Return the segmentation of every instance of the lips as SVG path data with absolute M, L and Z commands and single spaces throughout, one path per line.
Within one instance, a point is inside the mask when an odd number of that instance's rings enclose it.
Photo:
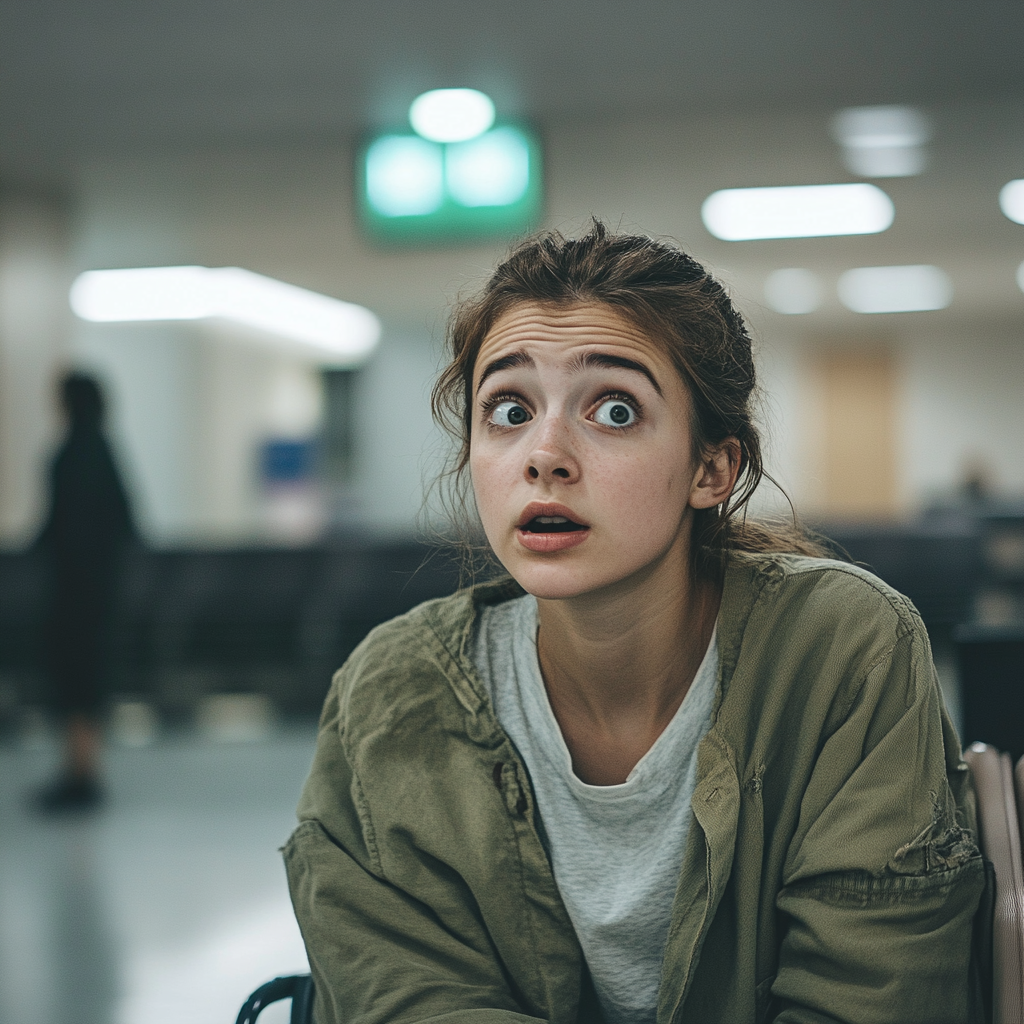
M 529 551 L 545 554 L 563 551 L 583 543 L 589 536 L 590 525 L 580 521 L 572 510 L 558 503 L 530 502 L 523 511 L 517 524 L 516 534 L 520 544 Z
M 581 521 L 571 509 L 558 503 L 531 502 L 524 509 L 517 523 L 517 530 L 533 533 L 564 533 L 590 529 L 589 525 Z

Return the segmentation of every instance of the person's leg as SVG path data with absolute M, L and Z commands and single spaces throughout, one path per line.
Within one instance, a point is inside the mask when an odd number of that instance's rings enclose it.
M 93 809 L 103 801 L 103 790 L 100 774 L 101 729 L 96 715 L 81 711 L 71 711 L 65 717 L 63 725 L 64 764 L 56 779 L 37 793 L 34 802 L 39 811 L 50 813 Z
M 83 712 L 75 712 L 69 716 L 66 726 L 66 744 L 65 755 L 67 776 L 75 778 L 98 780 L 100 774 L 99 755 L 101 747 L 101 728 L 96 718 Z
M 59 605 L 50 642 L 50 660 L 55 711 L 61 726 L 63 746 L 63 763 L 56 779 L 36 794 L 35 805 L 44 813 L 91 809 L 103 801 L 100 757 L 102 742 L 100 685 L 103 663 L 102 629 L 104 624 L 94 596 L 94 604 L 90 606 L 83 601 L 67 602 L 62 609 Z

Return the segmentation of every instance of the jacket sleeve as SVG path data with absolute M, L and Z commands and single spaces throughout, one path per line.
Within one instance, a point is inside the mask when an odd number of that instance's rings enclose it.
M 372 845 L 372 831 L 363 825 L 367 810 L 361 801 L 359 781 L 347 757 L 339 729 L 339 701 L 337 680 L 325 705 L 314 764 L 299 807 L 300 824 L 283 850 L 293 905 L 303 935 L 316 988 L 315 1020 L 320 1024 L 357 1021 L 361 1024 L 399 1024 L 429 1021 L 438 1024 L 527 1024 L 539 1019 L 522 1012 L 469 889 L 457 876 L 445 877 L 450 868 L 424 860 L 421 871 L 433 873 L 428 889 L 440 895 L 437 906 L 430 906 L 383 878 Z
M 984 885 L 983 863 L 974 839 L 973 793 L 956 734 L 944 710 L 923 626 L 911 611 L 907 628 L 884 656 L 865 668 L 835 712 L 840 723 L 823 742 L 801 805 L 799 826 L 787 856 L 777 907 L 782 916 L 783 938 L 768 1018 L 779 1024 L 972 1021 L 978 1013 L 970 989 L 972 925 Z

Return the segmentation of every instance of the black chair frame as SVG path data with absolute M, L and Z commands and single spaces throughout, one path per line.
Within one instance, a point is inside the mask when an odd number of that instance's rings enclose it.
M 236 1024 L 253 1024 L 266 1006 L 284 999 L 292 999 L 290 1024 L 313 1024 L 313 1007 L 315 992 L 312 978 L 309 974 L 278 977 L 261 986 L 252 993 L 242 1007 L 236 1020 Z

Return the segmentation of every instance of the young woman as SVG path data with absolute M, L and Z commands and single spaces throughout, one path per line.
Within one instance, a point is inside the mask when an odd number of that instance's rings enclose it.
M 610 235 L 597 223 L 584 238 L 544 235 L 515 249 L 478 298 L 456 310 L 451 325 L 452 360 L 435 389 L 435 411 L 456 427 L 480 522 L 509 578 L 427 604 L 371 633 L 336 676 L 324 710 L 316 757 L 285 854 L 292 894 L 317 987 L 317 1022 L 500 1024 L 541 1020 L 557 1024 L 967 1021 L 978 1011 L 971 986 L 971 929 L 985 877 L 972 832 L 973 802 L 956 735 L 942 707 L 925 632 L 912 605 L 864 570 L 823 558 L 795 531 L 774 532 L 738 517 L 763 473 L 751 408 L 755 379 L 749 334 L 720 285 L 680 250 L 648 238 Z

